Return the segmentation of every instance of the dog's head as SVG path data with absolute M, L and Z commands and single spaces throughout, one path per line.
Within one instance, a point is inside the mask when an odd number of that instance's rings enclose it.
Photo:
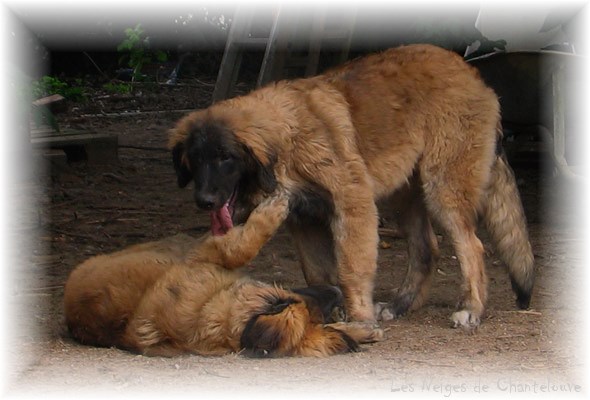
M 237 135 L 230 123 L 211 117 L 204 111 L 198 111 L 180 120 L 170 136 L 170 146 L 179 187 L 185 187 L 192 181 L 194 185 L 194 200 L 200 209 L 211 212 L 213 233 L 221 234 L 231 227 L 234 222 L 243 222 L 255 204 L 251 204 L 254 195 L 261 192 L 268 193 L 274 191 L 277 185 L 273 169 L 275 160 L 259 143 L 245 143 L 243 139 Z
M 335 338 L 327 338 L 325 333 L 318 332 L 326 322 L 330 322 L 335 308 L 342 307 L 342 294 L 338 288 L 330 286 L 315 286 L 291 292 L 280 290 L 275 293 L 266 294 L 262 301 L 262 307 L 248 320 L 241 336 L 240 344 L 242 349 L 249 355 L 256 357 L 267 357 L 302 354 L 309 352 L 325 355 L 358 350 L 358 344 L 342 332 L 338 332 Z

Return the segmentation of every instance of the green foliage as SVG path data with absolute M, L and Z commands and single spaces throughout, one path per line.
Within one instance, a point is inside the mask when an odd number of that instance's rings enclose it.
M 76 86 L 71 86 L 67 83 L 62 81 L 58 78 L 50 76 L 44 76 L 38 80 L 32 82 L 32 92 L 33 98 L 37 99 L 55 94 L 61 95 L 67 99 L 73 101 L 83 101 L 86 99 L 86 95 L 82 81 L 78 79 L 75 82 Z
M 32 86 L 33 98 L 40 98 L 48 96 L 54 94 L 58 94 L 63 95 L 62 93 L 64 92 L 68 85 L 62 81 L 57 78 L 49 76 L 44 76 L 38 80 L 32 82 Z
M 137 24 L 134 28 L 127 28 L 125 31 L 126 38 L 118 45 L 117 50 L 118 51 L 125 54 L 120 58 L 119 63 L 127 61 L 127 65 L 133 69 L 133 75 L 132 80 L 135 81 L 141 80 L 143 77 L 141 73 L 143 66 L 147 63 L 155 61 L 162 62 L 166 61 L 168 57 L 166 53 L 160 50 L 151 51 L 150 46 L 150 41 L 149 36 L 146 36 L 141 24 Z
M 119 83 L 109 82 L 105 84 L 104 83 L 103 87 L 107 92 L 117 94 L 126 94 L 131 93 L 133 85 L 126 83 Z

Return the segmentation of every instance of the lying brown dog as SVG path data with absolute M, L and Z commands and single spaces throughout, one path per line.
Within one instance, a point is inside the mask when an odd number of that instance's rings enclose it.
M 182 234 L 154 242 L 132 246 L 119 252 L 93 257 L 76 267 L 70 275 L 65 287 L 64 299 L 66 323 L 70 332 L 75 339 L 84 344 L 107 347 L 113 346 L 150 356 L 173 356 L 188 353 L 207 355 L 220 355 L 244 350 L 260 356 L 324 356 L 358 350 L 358 343 L 375 341 L 382 337 L 382 331 L 359 324 L 339 323 L 324 325 L 328 314 L 342 298 L 338 289 L 331 287 L 320 287 L 291 291 L 256 281 L 224 268 L 218 260 L 227 260 L 237 264 L 248 262 L 255 254 L 248 250 L 253 246 L 249 239 L 258 240 L 263 236 L 270 237 L 277 215 L 273 215 L 274 208 L 270 206 L 252 214 L 249 219 L 249 229 L 234 227 L 228 234 L 237 236 L 232 248 L 218 248 L 208 235 L 197 239 Z M 219 255 L 227 250 L 229 254 Z

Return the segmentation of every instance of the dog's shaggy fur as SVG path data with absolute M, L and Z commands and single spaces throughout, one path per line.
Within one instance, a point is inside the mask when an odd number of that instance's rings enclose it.
M 342 297 L 338 289 L 333 287 L 315 287 L 291 291 L 249 279 L 214 262 L 219 248 L 212 245 L 208 237 L 196 239 L 182 234 L 162 240 L 133 246 L 118 252 L 94 257 L 84 262 L 73 270 L 65 286 L 64 303 L 66 322 L 72 337 L 84 344 L 107 347 L 113 346 L 151 356 L 172 356 L 188 353 L 216 355 L 242 351 L 259 356 L 324 356 L 358 350 L 358 343 L 380 340 L 383 331 L 358 324 L 337 323 L 324 325 L 326 318 Z M 234 234 L 238 233 L 243 247 L 250 248 L 249 237 L 256 241 L 270 219 L 274 223 L 269 206 L 263 215 L 255 213 L 251 215 L 250 227 L 256 226 L 256 232 L 235 228 Z M 251 255 L 239 251 L 228 257 L 236 257 L 233 262 L 247 262 Z M 241 245 L 236 245 L 230 250 L 239 250 Z
M 264 198 L 282 193 L 289 197 L 288 225 L 294 236 L 308 284 L 337 283 L 342 287 L 348 310 L 353 319 L 361 321 L 374 319 L 372 294 L 377 260 L 378 220 L 376 202 L 392 195 L 404 197 L 402 224 L 408 236 L 410 257 L 409 272 L 390 309 L 397 315 L 420 305 L 425 299 L 438 248 L 429 218 L 434 218 L 446 231 L 454 244 L 464 278 L 462 303 L 452 318 L 456 326 L 473 327 L 479 324 L 488 296 L 482 244 L 476 234 L 478 217 L 482 217 L 499 254 L 507 265 L 519 307 L 528 307 L 534 280 L 534 262 L 522 207 L 513 174 L 502 153 L 501 140 L 500 107 L 495 93 L 481 80 L 477 71 L 456 54 L 430 45 L 413 45 L 394 49 L 355 60 L 315 78 L 276 82 L 244 96 L 220 102 L 182 118 L 171 133 L 169 142 L 180 186 L 195 182 L 195 199 L 199 207 L 225 216 L 227 221 L 218 224 L 216 241 L 221 245 L 231 239 L 221 235 L 229 228 L 227 207 L 237 222 Z

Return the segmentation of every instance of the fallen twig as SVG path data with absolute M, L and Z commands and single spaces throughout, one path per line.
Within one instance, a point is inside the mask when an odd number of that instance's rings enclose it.
M 495 312 L 500 313 L 513 313 L 529 315 L 541 316 L 544 315 L 540 312 L 535 310 L 498 310 Z
M 379 235 L 394 238 L 401 239 L 405 237 L 399 229 L 383 228 L 379 228 L 378 231 Z
M 128 183 L 129 181 L 125 178 L 116 174 L 112 173 L 104 173 L 101 175 L 105 178 L 110 178 L 117 181 L 121 183 Z

